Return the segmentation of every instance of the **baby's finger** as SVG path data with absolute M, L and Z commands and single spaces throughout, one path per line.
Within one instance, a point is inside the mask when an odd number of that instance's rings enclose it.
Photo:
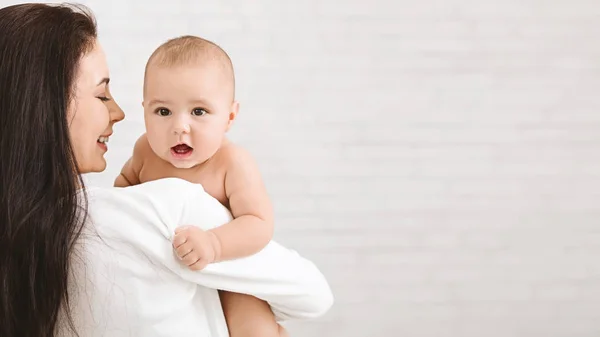
M 201 260 L 200 256 L 194 252 L 191 252 L 183 259 L 183 263 L 185 263 L 185 265 L 189 267 L 190 266 Z
M 203 269 L 207 266 L 208 262 L 207 259 L 201 258 L 194 263 L 193 263 L 190 265 L 189 266 L 191 270 L 198 271 Z
M 186 265 L 188 266 L 192 265 L 197 262 L 200 258 L 193 250 L 192 252 L 191 252 L 187 254 L 182 258 L 182 262 Z
M 187 242 L 188 237 L 187 232 L 183 231 L 185 232 L 181 232 L 175 235 L 172 241 L 173 247 L 176 248 L 180 247 L 183 244 Z
M 186 242 L 175 249 L 177 255 L 182 259 L 186 257 L 187 255 L 193 251 L 193 245 L 190 245 L 192 244 Z
M 175 230 L 175 234 L 177 234 L 190 228 L 188 227 L 190 226 L 179 226 L 181 227 L 177 227 Z

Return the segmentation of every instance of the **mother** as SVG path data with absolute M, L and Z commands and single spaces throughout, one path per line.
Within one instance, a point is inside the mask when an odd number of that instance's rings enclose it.
M 216 289 L 249 294 L 266 301 L 279 319 L 317 317 L 329 309 L 333 300 L 328 284 L 315 266 L 295 253 L 272 242 L 262 251 L 252 257 L 210 265 L 201 272 L 190 271 L 175 258 L 170 240 L 176 227 L 184 223 L 204 224 L 206 230 L 229 221 L 230 215 L 225 208 L 203 191 L 202 187 L 177 179 L 166 179 L 125 189 L 107 188 L 85 188 L 80 174 L 104 171 L 106 164 L 103 156 L 107 149 L 103 139 L 111 134 L 113 125 L 124 118 L 122 111 L 111 98 L 108 88 L 109 75 L 103 51 L 97 40 L 95 23 L 92 15 L 72 7 L 35 4 L 24 4 L 0 8 L 0 336 L 11 337 L 80 335 L 85 336 L 229 336 Z M 249 310 L 261 310 L 251 304 Z

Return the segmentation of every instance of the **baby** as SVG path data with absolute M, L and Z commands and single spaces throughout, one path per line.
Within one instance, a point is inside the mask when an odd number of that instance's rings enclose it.
M 143 93 L 143 103 L 146 132 L 136 141 L 132 155 L 124 165 L 115 182 L 115 186 L 124 187 L 167 177 L 177 177 L 202 185 L 206 191 L 229 209 L 234 220 L 209 231 L 204 231 L 194 226 L 185 226 L 177 229 L 173 242 L 174 249 L 182 261 L 193 270 L 202 270 L 207 264 L 251 255 L 263 249 L 272 238 L 274 229 L 272 206 L 256 163 L 248 152 L 234 144 L 225 137 L 238 112 L 239 105 L 234 96 L 235 86 L 233 66 L 227 53 L 214 43 L 195 36 L 182 36 L 168 41 L 158 47 L 150 57 L 146 66 Z M 226 303 L 238 303 L 242 296 L 247 295 L 220 292 L 228 325 L 232 316 L 239 317 L 245 316 L 254 325 L 250 312 L 234 312 L 240 306 Z M 257 329 L 231 330 L 231 336 L 265 336 Z M 288 335 L 272 318 L 268 324 L 273 326 L 274 336 Z

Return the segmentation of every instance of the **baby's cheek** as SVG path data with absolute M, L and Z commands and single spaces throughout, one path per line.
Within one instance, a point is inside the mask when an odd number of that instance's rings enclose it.
M 167 136 L 165 131 L 160 128 L 149 128 L 146 133 L 147 138 L 151 146 L 155 151 L 166 146 L 167 146 Z
M 152 152 L 160 158 L 166 160 L 168 160 L 168 154 L 170 150 L 170 149 L 166 142 L 162 140 L 161 139 L 160 137 L 152 136 L 151 135 L 147 133 L 147 137 L 150 148 L 151 148 Z
M 204 151 L 209 153 L 215 150 L 218 148 L 221 142 L 223 137 L 223 133 L 214 130 L 210 130 L 202 134 L 201 138 L 198 143 L 203 147 Z
M 150 136 L 154 137 L 158 137 L 165 133 L 167 131 L 166 124 L 165 122 L 161 123 L 156 119 L 152 119 L 146 123 L 147 134 Z

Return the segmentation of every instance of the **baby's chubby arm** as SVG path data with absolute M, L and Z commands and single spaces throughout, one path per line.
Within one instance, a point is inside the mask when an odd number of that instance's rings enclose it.
M 229 146 L 226 150 L 225 156 L 227 164 L 227 170 L 225 176 L 225 187 L 226 195 L 229 201 L 229 207 L 234 220 L 221 226 L 211 229 L 220 242 L 220 254 L 217 260 L 228 260 L 251 255 L 263 249 L 272 238 L 274 230 L 273 208 L 257 164 L 249 152 L 239 147 Z
M 145 154 L 149 145 L 145 134 L 139 137 L 134 146 L 133 152 L 131 157 L 127 160 L 123 166 L 119 175 L 115 180 L 114 185 L 116 187 L 124 187 L 136 185 L 141 183 L 139 179 L 139 173 L 142 168 Z
M 178 254 L 188 266 L 195 270 L 203 269 L 206 264 L 210 263 L 239 258 L 252 255 L 262 250 L 272 238 L 274 230 L 273 209 L 267 192 L 257 165 L 251 155 L 245 150 L 234 145 L 230 145 L 220 150 L 226 172 L 224 180 L 225 190 L 233 220 L 230 222 L 205 232 L 194 226 L 185 226 L 178 228 L 173 242 Z M 192 250 L 196 251 L 196 254 L 185 255 Z

